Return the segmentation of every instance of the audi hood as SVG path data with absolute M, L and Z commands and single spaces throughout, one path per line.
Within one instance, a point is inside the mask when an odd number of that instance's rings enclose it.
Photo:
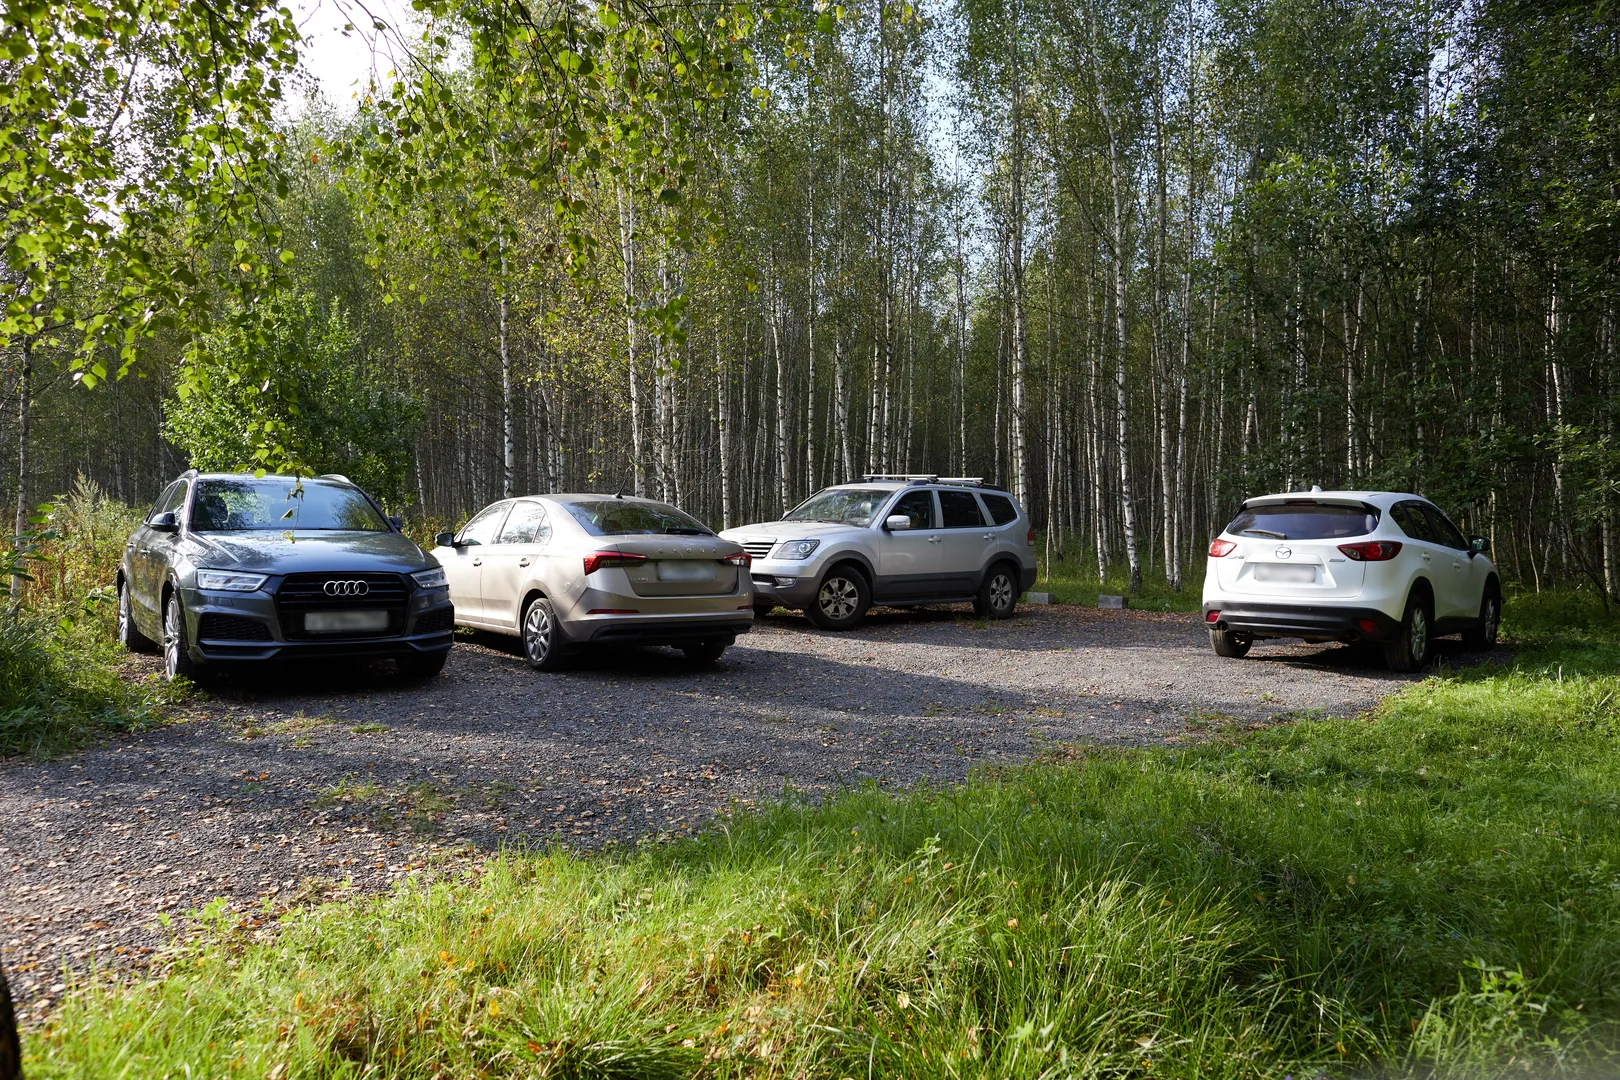
M 404 535 L 395 532 L 323 531 L 274 532 L 191 533 L 182 540 L 182 553 L 197 566 L 249 570 L 278 575 L 311 571 L 375 571 L 409 573 L 438 565 L 438 561 Z

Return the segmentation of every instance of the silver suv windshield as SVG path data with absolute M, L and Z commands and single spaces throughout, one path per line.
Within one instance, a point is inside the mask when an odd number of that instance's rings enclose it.
M 587 533 L 594 536 L 650 534 L 663 534 L 709 536 L 713 532 L 700 522 L 674 507 L 663 504 L 612 499 L 596 501 L 569 502 L 562 504 Z
M 196 532 L 275 531 L 389 531 L 389 526 L 363 493 L 354 488 L 318 482 L 266 477 L 262 478 L 199 479 L 192 505 L 190 528 Z
M 864 488 L 829 488 L 818 492 L 786 515 L 784 520 L 834 523 L 862 527 L 869 526 L 881 508 L 893 494 L 892 490 Z

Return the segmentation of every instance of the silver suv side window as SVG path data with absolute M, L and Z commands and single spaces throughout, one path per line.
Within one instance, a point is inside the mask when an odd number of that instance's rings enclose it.
M 460 535 L 460 543 L 464 545 L 485 545 L 492 542 L 511 503 L 499 502 L 488 507 L 473 517 L 464 527 Z
M 888 512 L 888 516 L 903 515 L 911 519 L 911 529 L 916 530 L 935 528 L 935 514 L 934 493 L 929 490 L 914 490 L 905 492 Z
M 1018 512 L 1010 498 L 1004 495 L 988 493 L 979 493 L 995 524 L 1001 526 L 1011 523 L 1017 519 Z
M 504 544 L 543 544 L 549 541 L 551 530 L 545 509 L 541 504 L 529 501 L 518 501 L 513 507 L 495 543 Z
M 942 511 L 943 528 L 949 529 L 960 528 L 983 528 L 986 523 L 972 491 L 942 490 L 937 491 Z

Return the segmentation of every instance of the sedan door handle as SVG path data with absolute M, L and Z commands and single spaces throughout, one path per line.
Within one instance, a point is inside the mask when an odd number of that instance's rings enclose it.
M 530 557 L 523 557 L 518 562 L 519 567 L 525 567 L 530 565 L 532 561 Z

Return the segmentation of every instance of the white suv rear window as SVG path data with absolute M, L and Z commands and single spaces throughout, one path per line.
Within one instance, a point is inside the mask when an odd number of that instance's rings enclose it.
M 1226 531 L 1231 534 L 1290 540 L 1335 539 L 1366 535 L 1378 528 L 1379 514 L 1376 508 L 1341 504 L 1288 502 L 1281 504 L 1265 504 L 1246 508 L 1229 524 Z

